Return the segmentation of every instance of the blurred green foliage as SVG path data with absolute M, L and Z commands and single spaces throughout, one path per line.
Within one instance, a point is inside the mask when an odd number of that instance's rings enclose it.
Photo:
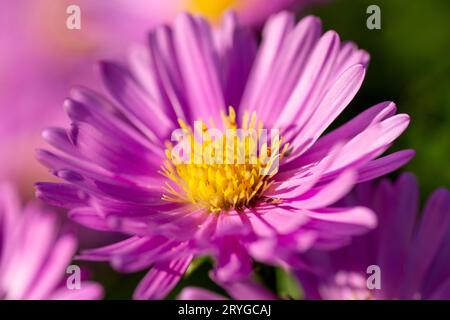
M 284 299 L 292 299 L 297 300 L 302 299 L 303 295 L 300 285 L 298 281 L 294 275 L 288 272 L 281 268 L 275 268 L 276 274 L 277 288 L 276 292 L 278 296 Z

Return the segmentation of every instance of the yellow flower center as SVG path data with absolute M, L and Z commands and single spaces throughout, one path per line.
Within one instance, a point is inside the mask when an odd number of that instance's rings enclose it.
M 186 7 L 188 12 L 196 14 L 200 14 L 208 18 L 212 22 L 218 22 L 223 13 L 228 10 L 232 9 L 236 9 L 239 5 L 238 0 L 187 0 Z
M 194 204 L 211 212 L 219 212 L 231 209 L 242 210 L 247 207 L 252 207 L 259 200 L 270 200 L 263 197 L 263 193 L 271 184 L 271 178 L 278 172 L 278 164 L 287 149 L 288 143 L 281 148 L 282 142 L 278 135 L 270 131 L 270 148 L 268 145 L 267 130 L 262 129 L 262 122 L 257 123 L 256 114 L 243 114 L 242 128 L 238 129 L 234 110 L 230 107 L 228 115 L 222 114 L 223 125 L 225 132 L 217 130 L 211 130 L 202 122 L 196 122 L 193 129 L 180 120 L 180 126 L 184 136 L 176 147 L 167 142 L 166 157 L 161 173 L 168 178 L 164 191 L 163 200 L 177 202 Z

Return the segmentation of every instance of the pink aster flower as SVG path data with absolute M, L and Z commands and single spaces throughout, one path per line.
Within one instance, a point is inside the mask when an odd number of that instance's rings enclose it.
M 55 215 L 41 209 L 35 204 L 30 204 L 23 209 L 20 209 L 17 197 L 11 186 L 3 183 L 0 187 L 0 299 L 29 300 L 63 299 L 67 300 L 78 299 L 99 299 L 102 295 L 102 287 L 96 283 L 86 281 L 82 281 L 79 288 L 69 289 L 65 282 L 66 269 L 69 265 L 75 252 L 77 243 L 75 237 L 69 234 L 58 235 L 58 226 Z
M 82 30 L 70 30 L 66 28 L 66 8 L 72 2 L 67 0 L 40 0 L 32 1 L 18 0 L 16 1 L 1 1 L 0 6 L 0 49 L 2 53 L 0 59 L 0 147 L 2 151 L 0 158 L 0 178 L 14 182 L 22 194 L 29 193 L 33 181 L 50 177 L 34 159 L 34 149 L 41 145 L 40 132 L 53 123 L 63 124 L 64 114 L 59 106 L 66 96 L 67 91 L 76 83 L 81 81 L 92 86 L 96 83 L 90 82 L 92 64 L 100 52 L 104 53 L 111 47 L 104 46 L 105 37 L 96 32 L 95 29 L 86 27 L 90 18 L 83 16 Z
M 450 238 L 450 192 L 442 188 L 435 191 L 427 201 L 422 214 L 418 218 L 418 206 L 419 192 L 416 178 L 411 174 L 403 174 L 393 183 L 386 179 L 378 183 L 367 183 L 359 186 L 343 201 L 350 205 L 363 205 L 372 208 L 377 214 L 380 222 L 377 229 L 354 239 L 351 245 L 329 253 L 318 252 L 310 253 L 309 262 L 315 265 L 318 272 L 314 274 L 301 272 L 299 274 L 307 298 L 312 299 L 450 299 L 450 253 L 448 245 Z
M 52 204 L 70 208 L 69 216 L 83 225 L 102 231 L 118 231 L 130 235 L 129 239 L 109 246 L 84 252 L 81 257 L 92 260 L 110 261 L 118 271 L 129 272 L 151 268 L 135 292 L 135 298 L 163 298 L 176 284 L 195 257 L 207 254 L 215 258 L 214 280 L 223 283 L 247 279 L 252 270 L 252 259 L 275 264 L 299 266 L 302 262 L 299 254 L 313 248 L 333 248 L 347 243 L 354 236 L 376 226 L 376 218 L 372 211 L 362 206 L 340 207 L 333 205 L 357 183 L 375 178 L 401 166 L 412 157 L 414 151 L 403 151 L 381 156 L 409 124 L 409 116 L 395 113 L 396 109 L 392 102 L 384 102 L 371 107 L 341 127 L 325 134 L 326 129 L 351 101 L 362 84 L 369 56 L 350 42 L 341 42 L 335 31 L 322 32 L 320 20 L 310 16 L 296 24 L 292 14 L 280 13 L 269 19 L 264 28 L 262 43 L 258 46 L 252 33 L 239 25 L 234 14 L 227 15 L 219 29 L 214 29 L 202 18 L 183 14 L 171 25 L 155 29 L 149 36 L 149 48 L 138 48 L 132 54 L 129 67 L 107 62 L 100 63 L 102 79 L 114 101 L 84 88 L 75 88 L 64 104 L 72 123 L 70 129 L 48 129 L 42 135 L 57 151 L 39 150 L 38 159 L 65 182 L 37 184 L 37 196 Z M 258 161 L 244 164 L 187 163 L 175 161 L 170 143 L 172 131 L 181 127 L 195 147 L 199 132 L 195 128 L 194 120 L 204 121 L 200 131 L 208 127 L 220 130 L 258 128 L 278 129 L 283 137 L 268 154 L 270 166 L 277 161 L 280 165 L 263 176 L 267 163 Z M 256 141 L 251 137 L 237 140 L 254 145 Z M 201 149 L 214 144 L 212 137 Z

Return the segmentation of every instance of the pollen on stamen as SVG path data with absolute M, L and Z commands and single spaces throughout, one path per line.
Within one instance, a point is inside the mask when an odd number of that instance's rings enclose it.
M 203 122 L 193 128 L 189 126 L 183 121 L 179 120 L 180 127 L 185 132 L 183 153 L 184 159 L 180 162 L 180 155 L 174 155 L 174 147 L 171 143 L 167 143 L 166 158 L 159 172 L 168 178 L 164 187 L 164 193 L 162 199 L 170 202 L 191 203 L 215 213 L 232 209 L 239 211 L 253 206 L 259 201 L 265 200 L 263 194 L 271 184 L 272 177 L 276 174 L 278 162 L 286 151 L 289 144 L 282 144 L 282 138 L 271 142 L 270 148 L 267 144 L 267 138 L 262 139 L 262 123 L 257 121 L 256 113 L 244 113 L 240 130 L 236 122 L 236 115 L 234 110 L 231 106 L 227 114 L 222 114 L 223 127 L 226 130 L 214 135 Z M 276 199 L 267 199 L 272 201 Z

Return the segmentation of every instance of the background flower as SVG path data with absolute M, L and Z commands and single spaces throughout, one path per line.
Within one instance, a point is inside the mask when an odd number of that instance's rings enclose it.
M 98 299 L 102 297 L 102 287 L 95 282 L 85 281 L 81 282 L 80 289 L 68 289 L 65 282 L 66 269 L 69 265 L 76 250 L 77 242 L 75 237 L 69 233 L 58 235 L 59 229 L 55 215 L 40 208 L 34 203 L 29 204 L 21 210 L 16 193 L 11 186 L 5 183 L 0 183 L 0 299 L 16 299 L 20 300 L 29 299 L 37 300 L 48 299 Z
M 310 263 L 316 267 L 317 275 L 309 273 L 299 272 L 299 276 L 305 291 L 306 298 L 313 299 L 450 299 L 450 252 L 447 245 L 450 240 L 450 192 L 443 188 L 435 191 L 427 200 L 422 214 L 417 222 L 419 193 L 417 182 L 412 174 L 402 174 L 394 184 L 387 180 L 383 180 L 379 183 L 369 183 L 356 187 L 355 191 L 343 201 L 348 204 L 366 205 L 376 212 L 380 222 L 377 228 L 366 235 L 354 239 L 351 245 L 328 254 L 320 253 L 310 253 Z M 377 265 L 380 269 L 380 288 L 369 290 L 366 281 L 369 275 L 365 272 L 370 265 Z
M 7 179 L 16 183 L 23 197 L 32 197 L 32 184 L 36 179 L 49 176 L 38 165 L 34 158 L 35 148 L 40 145 L 40 132 L 49 125 L 61 123 L 64 113 L 60 106 L 67 92 L 74 83 L 81 82 L 94 85 L 91 81 L 91 66 L 98 57 L 97 53 L 103 55 L 110 47 L 103 46 L 102 39 L 93 28 L 78 30 L 68 30 L 65 25 L 67 16 L 66 9 L 70 2 L 66 1 L 37 0 L 32 2 L 20 0 L 16 1 L 2 1 L 0 5 L 0 49 L 2 53 L 0 57 L 0 137 L 0 178 Z M 87 23 L 88 16 L 82 21 Z

